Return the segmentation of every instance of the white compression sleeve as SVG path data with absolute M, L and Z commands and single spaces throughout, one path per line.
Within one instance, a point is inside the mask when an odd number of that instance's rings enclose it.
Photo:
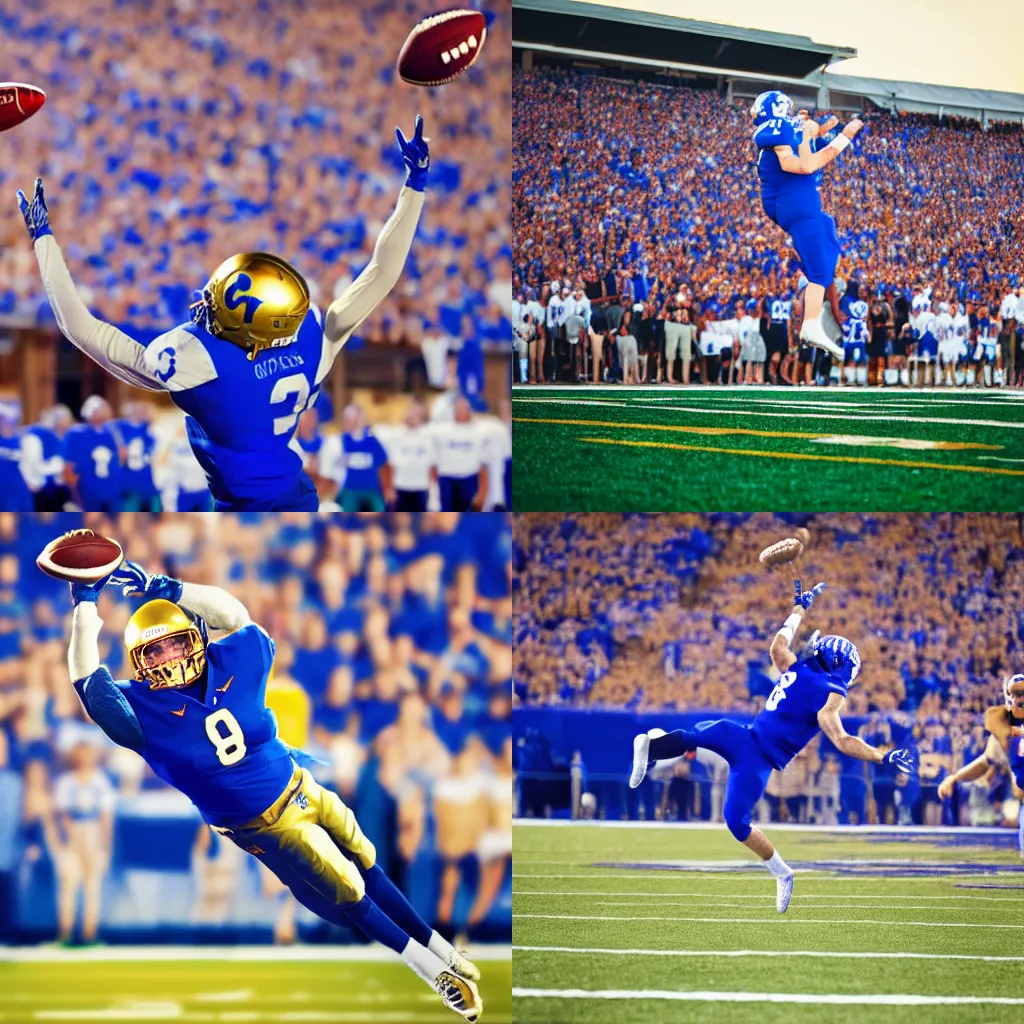
M 68 654 L 69 669 L 72 681 L 83 679 L 91 675 L 101 665 L 98 644 L 98 637 L 103 625 L 95 603 L 84 600 L 74 608 L 72 619 L 72 628 Z
M 794 612 L 788 617 L 783 626 L 778 632 L 785 637 L 788 643 L 792 642 L 801 622 L 801 616 Z
M 243 604 L 226 591 L 217 587 L 183 582 L 180 605 L 199 615 L 205 620 L 210 628 L 222 630 L 237 630 L 252 622 L 248 612 Z
M 385 298 L 398 282 L 408 256 L 424 203 L 424 193 L 403 186 L 394 211 L 384 226 L 377 240 L 370 263 L 349 287 L 328 308 L 325 323 L 325 336 L 331 344 L 331 359 L 336 356 L 358 324 Z M 324 376 L 331 366 L 324 366 L 322 360 L 320 370 Z
M 59 246 L 52 235 L 46 235 L 36 241 L 35 250 L 44 286 L 59 327 L 65 337 L 112 375 L 124 382 L 150 391 L 161 391 L 164 387 L 144 368 L 145 347 L 114 326 L 93 316 L 78 293 Z

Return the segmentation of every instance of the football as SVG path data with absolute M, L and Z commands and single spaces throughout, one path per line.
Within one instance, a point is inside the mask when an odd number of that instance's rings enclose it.
M 46 97 L 44 91 L 27 83 L 0 83 L 0 131 L 5 131 L 22 123 L 39 111 L 45 103 Z
M 801 541 L 795 538 L 786 538 L 766 548 L 760 553 L 759 560 L 766 568 L 770 569 L 777 565 L 792 561 L 802 553 L 803 547 Z
M 94 534 L 91 530 L 84 529 L 69 532 L 50 542 L 37 557 L 37 566 L 48 575 L 70 582 L 95 583 L 116 569 L 123 559 L 122 547 L 115 540 Z
M 482 49 L 487 33 L 485 15 L 478 10 L 464 9 L 444 12 L 424 19 L 415 26 L 403 45 L 398 57 L 397 68 L 400 77 L 410 84 L 424 86 L 437 86 L 451 81 L 472 66 Z

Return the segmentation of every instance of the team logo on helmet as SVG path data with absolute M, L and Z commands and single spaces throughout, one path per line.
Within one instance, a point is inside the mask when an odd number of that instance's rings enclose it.
M 791 116 L 793 111 L 793 104 L 791 98 L 783 92 L 776 90 L 761 93 L 755 100 L 751 110 L 751 114 L 758 125 L 771 118 L 785 118 Z
M 822 669 L 830 674 L 838 676 L 848 685 L 853 683 L 860 671 L 861 663 L 857 647 L 846 638 L 836 635 L 825 635 L 816 641 L 813 648 L 813 655 Z

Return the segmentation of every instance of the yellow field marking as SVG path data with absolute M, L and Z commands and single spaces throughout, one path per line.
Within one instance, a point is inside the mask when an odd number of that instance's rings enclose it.
M 822 440 L 838 436 L 833 433 L 782 431 L 766 431 L 747 428 L 714 427 L 644 423 L 627 423 L 571 419 L 514 417 L 514 422 L 627 429 L 650 430 L 718 435 L 748 435 L 758 437 L 815 440 Z M 934 442 L 934 447 L 943 450 L 954 450 L 975 449 L 995 451 L 1002 450 L 1003 446 L 961 442 Z M 880 440 L 889 440 L 871 435 L 858 435 L 864 438 L 866 446 Z
M 581 437 L 576 439 L 583 442 L 625 446 L 697 451 L 745 456 L 862 464 L 909 468 L 919 468 L 1024 477 L 1024 470 L 1015 470 L 951 464 L 951 465 L 920 461 L 894 460 L 866 457 L 849 457 L 796 453 L 767 452 L 743 449 L 732 449 L 707 446 L 686 445 L 647 441 L 631 441 L 606 438 L 587 438 Z

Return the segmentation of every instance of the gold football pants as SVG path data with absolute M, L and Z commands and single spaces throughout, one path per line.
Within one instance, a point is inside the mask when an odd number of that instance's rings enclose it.
M 365 884 L 360 868 L 367 870 L 375 864 L 375 848 L 362 832 L 351 809 L 334 793 L 320 786 L 306 769 L 297 766 L 286 790 L 263 814 L 237 828 L 214 828 L 218 833 L 230 837 L 238 846 L 257 857 L 306 905 L 315 910 L 322 900 L 334 905 L 359 902 L 364 896 Z

